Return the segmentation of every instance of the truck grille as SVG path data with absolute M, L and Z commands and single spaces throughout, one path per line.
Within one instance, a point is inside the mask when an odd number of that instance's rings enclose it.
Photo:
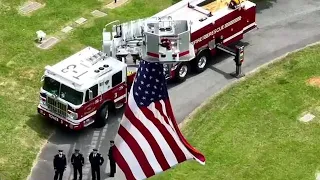
M 59 101 L 53 98 L 54 97 L 47 96 L 47 105 L 49 110 L 54 113 L 62 117 L 66 117 L 67 115 L 67 105 L 62 103 Z

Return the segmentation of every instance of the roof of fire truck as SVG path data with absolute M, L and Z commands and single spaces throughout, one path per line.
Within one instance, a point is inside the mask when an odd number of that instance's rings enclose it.
M 127 67 L 125 63 L 118 60 L 114 58 L 106 56 L 105 54 L 98 50 L 91 47 L 87 47 L 74 54 L 54 65 L 45 67 L 45 76 L 48 76 L 68 86 L 77 90 L 82 91 L 89 88 L 98 82 L 106 76 L 110 76 L 118 72 Z
M 209 0 L 181 0 L 181 1 L 158 13 L 151 17 L 158 17 L 171 16 L 175 20 L 185 20 L 192 21 L 192 26 L 191 30 L 192 32 L 196 31 L 200 29 L 209 23 L 215 22 L 217 20 L 236 10 L 228 8 L 227 3 L 231 0 L 213 0 L 205 5 L 200 5 Z M 256 4 L 247 0 L 239 0 L 243 3 L 241 5 L 246 9 L 256 6 Z M 196 8 L 189 8 L 188 3 L 193 6 Z M 212 16 L 210 17 L 207 15 L 211 12 Z M 199 21 L 204 18 L 206 20 Z

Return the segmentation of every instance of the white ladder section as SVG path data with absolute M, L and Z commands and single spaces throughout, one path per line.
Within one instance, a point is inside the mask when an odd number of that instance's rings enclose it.
M 189 61 L 194 55 L 193 45 L 190 46 L 190 27 L 187 20 L 174 20 L 169 16 L 160 18 L 154 17 L 126 22 L 121 24 L 113 25 L 112 32 L 108 32 L 106 27 L 103 31 L 103 52 L 110 56 L 126 62 L 126 58 L 129 54 L 132 56 L 134 64 L 136 59 L 143 59 L 149 61 L 156 62 L 160 61 L 165 62 Z M 109 24 L 105 26 L 111 25 Z
M 142 37 L 144 29 L 145 19 L 139 19 L 137 20 L 128 22 L 121 24 L 122 30 L 122 36 L 124 41 L 128 41 L 138 39 L 136 38 Z
M 129 41 L 138 40 L 142 40 L 142 36 L 145 31 L 152 32 L 157 34 L 160 32 L 157 32 L 157 28 L 150 26 L 146 25 L 149 23 L 153 23 L 155 24 L 159 22 L 159 18 L 155 17 L 151 17 L 151 18 L 140 19 L 127 22 L 118 25 L 113 27 L 112 29 L 112 33 L 108 32 L 104 29 L 103 34 L 103 40 L 105 41 L 109 41 L 115 38 L 113 37 L 120 34 L 116 34 L 121 31 L 122 33 L 122 40 L 127 42 Z M 159 29 L 160 28 L 166 28 L 170 27 L 172 22 L 170 20 L 172 19 L 162 19 L 160 25 Z M 174 29 L 172 29 L 170 34 L 175 34 Z M 168 31 L 165 32 L 168 33 Z M 121 25 L 121 30 L 120 28 Z
M 119 48 L 119 46 L 130 46 L 134 47 L 138 45 L 136 44 L 142 42 L 142 36 L 145 29 L 145 23 L 146 19 L 139 19 L 137 20 L 131 21 L 124 23 L 116 25 L 113 25 L 112 30 L 111 32 L 107 31 L 106 27 L 105 29 L 104 27 L 103 34 L 103 44 L 102 48 L 104 53 L 105 53 L 109 56 L 111 56 L 115 57 L 116 54 L 126 54 L 128 53 L 126 49 Z M 137 52 L 133 52 L 140 50 L 136 48 L 132 48 L 130 53 L 139 53 Z

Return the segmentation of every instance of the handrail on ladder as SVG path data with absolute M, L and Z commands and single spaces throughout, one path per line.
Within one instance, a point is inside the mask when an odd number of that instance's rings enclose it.
M 121 21 L 117 20 L 114 20 L 116 21 L 113 21 L 105 25 L 105 28 L 110 25 Z

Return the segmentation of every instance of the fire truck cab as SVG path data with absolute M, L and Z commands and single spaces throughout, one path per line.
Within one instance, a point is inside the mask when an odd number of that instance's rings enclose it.
M 119 108 L 126 102 L 127 94 L 127 66 L 126 64 L 111 57 L 106 56 L 104 53 L 91 47 L 87 47 L 80 51 L 60 62 L 52 66 L 46 66 L 44 75 L 42 76 L 43 85 L 40 90 L 40 103 L 38 106 L 38 112 L 46 117 L 54 120 L 71 129 L 81 129 L 95 122 L 99 126 L 104 126 L 108 117 L 110 108 Z

